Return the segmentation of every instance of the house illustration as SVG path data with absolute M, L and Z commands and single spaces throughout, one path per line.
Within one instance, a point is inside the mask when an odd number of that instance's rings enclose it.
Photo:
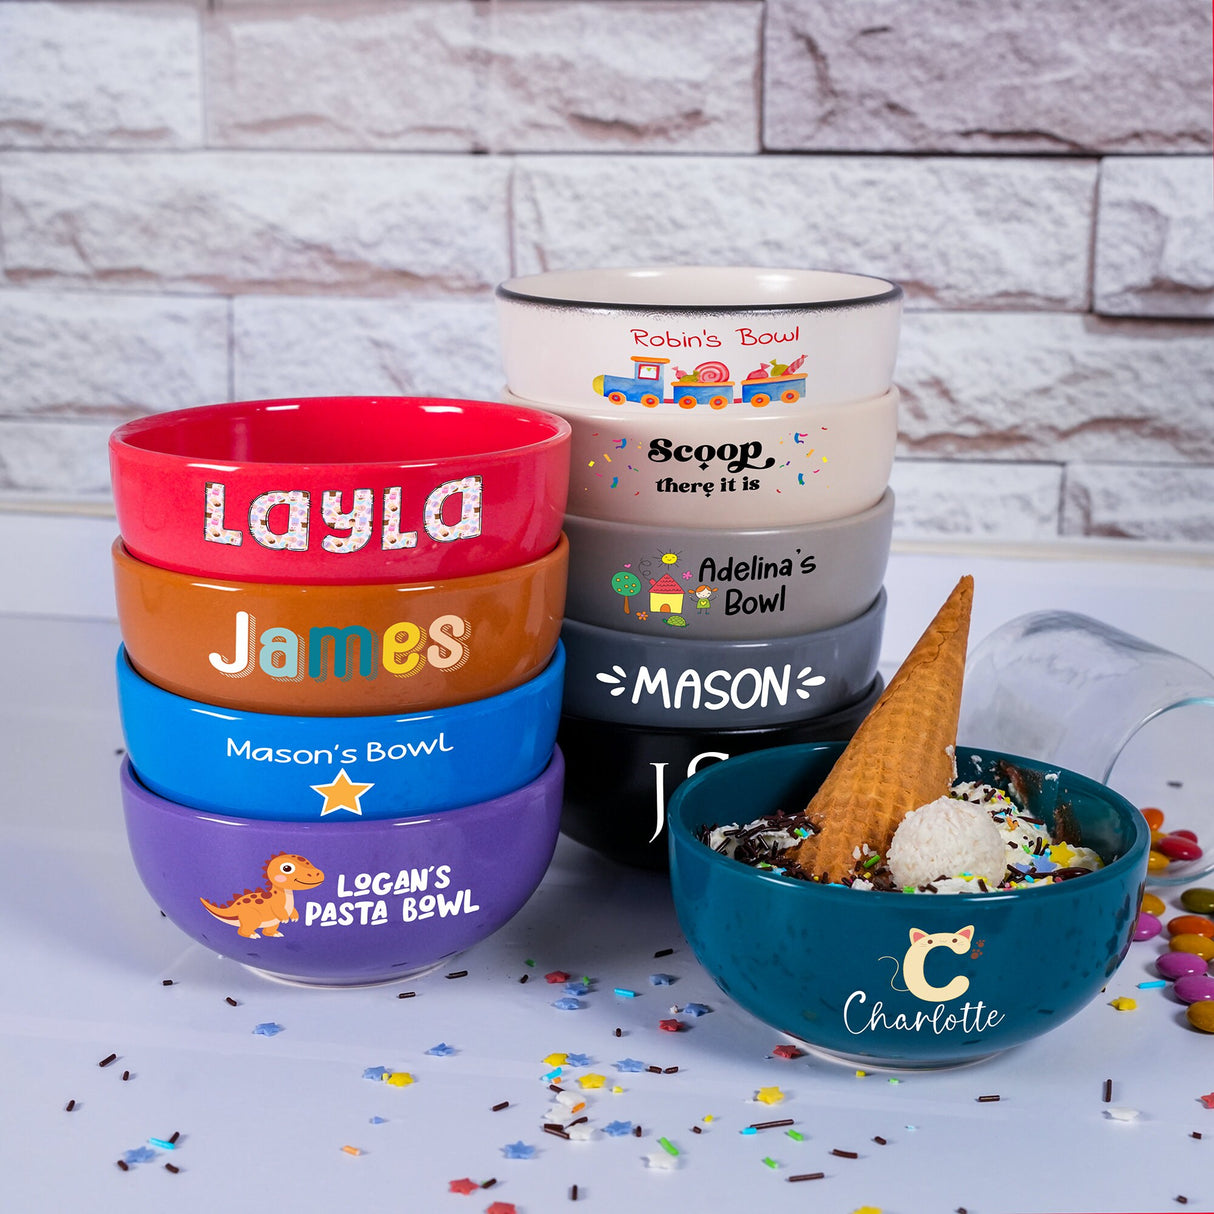
M 654 612 L 681 614 L 685 592 L 673 578 L 667 573 L 657 580 L 650 579 L 650 610 Z

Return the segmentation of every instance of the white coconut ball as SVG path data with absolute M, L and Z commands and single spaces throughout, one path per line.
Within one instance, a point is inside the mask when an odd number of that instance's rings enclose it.
M 1004 879 L 1009 851 L 1003 834 L 984 807 L 946 796 L 908 813 L 895 832 L 888 851 L 887 860 L 891 875 L 897 885 L 916 887 L 947 877 L 971 874 L 975 879 L 980 877 L 990 886 L 996 886 Z

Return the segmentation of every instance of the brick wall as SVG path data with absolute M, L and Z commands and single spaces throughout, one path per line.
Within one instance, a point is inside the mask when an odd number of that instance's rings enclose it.
M 501 385 L 491 290 L 510 273 L 589 265 L 698 262 L 815 266 L 878 273 L 902 282 L 908 303 L 898 377 L 905 399 L 896 483 L 899 536 L 1030 540 L 1064 535 L 1214 542 L 1214 179 L 1212 167 L 1209 0 L 536 0 L 41 1 L 0 3 L 0 503 L 56 502 L 93 509 L 109 501 L 104 439 L 116 421 L 145 412 L 234 397 L 384 391 L 496 397 Z

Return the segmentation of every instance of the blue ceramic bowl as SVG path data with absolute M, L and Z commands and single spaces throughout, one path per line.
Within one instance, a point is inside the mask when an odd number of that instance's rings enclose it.
M 149 682 L 134 670 L 121 646 L 117 658 L 119 705 L 128 754 L 141 782 L 161 797 L 188 806 L 238 817 L 335 822 L 439 813 L 504 795 L 530 783 L 545 769 L 552 755 L 559 721 L 565 661 L 560 644 L 541 674 L 503 694 L 443 709 L 396 715 L 329 717 L 275 715 L 222 708 L 180 697 Z
M 948 895 L 881 893 L 810 883 L 750 867 L 712 851 L 696 837 L 701 826 L 748 820 L 774 811 L 802 809 L 844 748 L 842 743 L 811 743 L 744 754 L 706 768 L 679 786 L 668 805 L 671 885 L 679 922 L 696 956 L 721 989 L 752 1014 L 825 1056 L 864 1067 L 933 1068 L 970 1063 L 1046 1033 L 1078 1012 L 1101 991 L 1129 949 L 1146 872 L 1149 831 L 1138 810 L 1118 794 L 1093 780 L 1053 766 L 995 752 L 958 747 L 959 775 L 1006 786 L 1008 768 L 1018 771 L 1029 810 L 1048 823 L 1067 822 L 1068 837 L 1100 852 L 1106 868 L 1059 884 L 1012 892 Z

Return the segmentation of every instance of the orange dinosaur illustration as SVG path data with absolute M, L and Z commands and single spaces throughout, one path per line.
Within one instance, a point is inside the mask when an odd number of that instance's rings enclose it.
M 324 873 L 302 856 L 280 852 L 266 863 L 263 873 L 265 884 L 262 888 L 245 891 L 224 904 L 218 905 L 203 898 L 199 898 L 207 911 L 221 921 L 236 926 L 238 936 L 256 940 L 262 932 L 266 937 L 278 937 L 280 923 L 298 920 L 299 912 L 295 909 L 293 891 L 297 889 L 311 889 L 323 883 Z

